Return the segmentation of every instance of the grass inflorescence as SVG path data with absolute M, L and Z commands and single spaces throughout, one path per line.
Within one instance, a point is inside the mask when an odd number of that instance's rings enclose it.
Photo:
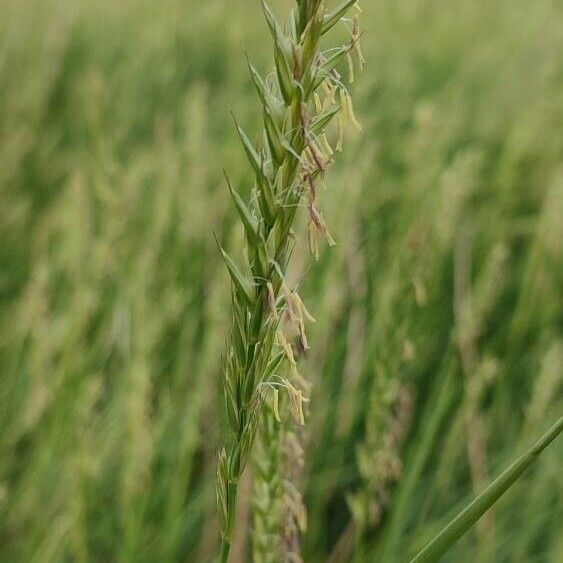
M 347 121 L 356 121 L 350 95 L 337 68 L 347 58 L 352 81 L 354 65 L 364 66 L 357 17 L 345 18 L 357 3 L 348 0 L 329 13 L 323 0 L 299 0 L 283 27 L 264 0 L 261 6 L 274 44 L 275 73 L 264 79 L 249 61 L 249 69 L 261 105 L 263 121 L 262 143 L 256 147 L 236 120 L 235 125 L 246 157 L 254 173 L 255 185 L 249 201 L 245 201 L 227 178 L 227 183 L 245 233 L 246 259 L 239 264 L 221 247 L 221 251 L 232 282 L 232 332 L 225 359 L 225 403 L 232 439 L 219 455 L 217 478 L 217 495 L 223 543 L 222 558 L 227 559 L 231 543 L 239 480 L 252 450 L 266 401 L 271 394 L 274 407 L 264 421 L 264 431 L 269 433 L 266 464 L 270 468 L 260 472 L 264 480 L 266 504 L 274 502 L 280 483 L 271 459 L 276 459 L 274 429 L 280 392 L 287 392 L 288 402 L 299 422 L 304 423 L 303 405 L 306 400 L 302 390 L 280 374 L 279 369 L 283 363 L 294 363 L 292 351 L 280 327 L 282 316 L 295 327 L 301 348 L 309 349 L 304 323 L 311 318 L 296 290 L 287 286 L 286 271 L 294 244 L 293 223 L 303 200 L 307 210 L 309 243 L 312 254 L 318 258 L 318 238 L 323 235 L 330 244 L 335 244 L 317 204 L 317 193 L 335 152 L 326 136 L 331 121 L 338 120 L 337 149 L 341 149 L 343 129 Z M 345 21 L 351 30 L 350 42 L 340 47 L 323 49 L 320 39 L 341 21 Z M 275 522 L 270 524 L 270 506 L 265 508 L 266 518 L 255 528 L 255 535 L 265 534 L 263 538 L 255 537 L 256 551 L 261 544 L 271 547 Z

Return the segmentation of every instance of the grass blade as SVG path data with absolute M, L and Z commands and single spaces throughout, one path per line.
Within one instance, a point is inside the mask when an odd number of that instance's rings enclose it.
M 410 563 L 421 563 L 438 561 L 459 538 L 473 526 L 477 521 L 514 483 L 539 455 L 563 430 L 563 415 L 530 449 L 523 454 L 497 478 L 459 514 L 412 559 Z

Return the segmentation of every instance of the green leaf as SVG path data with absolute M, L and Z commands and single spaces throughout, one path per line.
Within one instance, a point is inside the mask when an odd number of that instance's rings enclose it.
M 263 379 L 266 381 L 271 377 L 276 374 L 277 370 L 281 364 L 285 357 L 285 352 L 280 352 L 269 361 L 265 371 Z
M 236 400 L 236 390 L 234 381 L 230 377 L 226 376 L 224 385 L 225 403 L 225 408 L 227 412 L 229 423 L 234 434 L 236 432 L 239 426 L 240 422 L 238 406 Z
M 502 473 L 479 495 L 463 510 L 412 559 L 410 563 L 422 563 L 438 561 L 464 533 L 468 531 L 477 521 L 514 483 L 541 453 L 563 430 L 563 415 L 535 444 Z
M 305 31 L 304 31 L 302 59 L 303 63 L 303 73 L 307 72 L 318 51 L 318 44 L 322 33 L 324 22 L 324 7 L 319 12 L 320 5 L 316 8 L 317 12 L 309 22 Z
M 280 125 L 282 122 L 284 113 L 283 110 L 283 106 L 279 99 L 274 95 L 252 63 L 247 59 L 247 63 L 249 68 L 250 74 L 258 94 L 260 100 L 264 108 L 268 110 Z
M 322 34 L 324 34 L 330 30 L 333 26 L 337 24 L 340 20 L 347 12 L 356 2 L 358 0 L 345 0 L 342 4 L 333 11 L 325 16 L 323 25 Z
M 273 38 L 276 41 L 281 34 L 281 27 L 276 18 L 270 6 L 263 0 L 261 2 L 264 15 L 269 28 Z
M 338 65 L 352 48 L 350 45 L 345 45 L 335 50 L 333 54 L 322 63 L 317 69 L 313 89 L 316 90 L 326 78 Z
M 250 306 L 254 301 L 253 291 L 251 282 L 242 274 L 236 264 L 226 251 L 225 251 L 216 238 L 217 243 L 234 285 L 238 292 Z
M 300 34 L 304 30 L 307 20 L 307 0 L 298 0 L 299 16 L 299 30 Z
M 294 9 L 291 9 L 288 16 L 286 30 L 291 40 L 295 42 L 298 40 L 298 34 L 297 30 L 298 26 L 296 13 Z
M 286 152 L 284 145 L 284 139 L 276 121 L 266 107 L 264 113 L 264 122 L 269 148 L 270 146 L 270 151 L 278 166 L 278 167 L 282 165 L 285 158 Z
M 248 159 L 257 176 L 263 176 L 263 172 L 261 163 L 261 159 L 258 154 L 254 146 L 242 128 L 238 123 L 235 117 L 233 116 L 238 134 L 243 146 L 243 148 Z
M 268 223 L 271 224 L 275 217 L 277 208 L 271 184 L 269 179 L 264 172 L 262 159 L 258 154 L 249 138 L 233 116 L 235 120 L 235 125 L 243 146 L 246 155 L 252 166 L 255 173 L 258 187 L 262 197 L 261 204 L 261 209 Z
M 318 135 L 324 132 L 327 126 L 333 118 L 339 111 L 340 107 L 336 105 L 325 112 L 316 116 L 312 119 L 311 124 L 311 131 L 314 135 Z
M 235 307 L 236 311 L 233 320 L 233 333 L 232 340 L 236 359 L 237 358 L 246 358 L 247 342 L 245 330 L 244 319 L 243 317 L 244 312 L 240 311 L 241 307 Z M 240 364 L 233 359 L 232 362 L 232 370 L 235 374 L 239 368 Z
M 274 40 L 274 56 L 277 74 L 281 92 L 285 102 L 289 104 L 292 100 L 295 89 L 295 85 L 291 69 L 292 67 L 292 53 L 287 38 L 283 35 L 281 27 L 277 21 L 271 9 L 266 2 L 262 0 L 262 6 L 266 21 Z
M 282 48 L 282 46 L 279 41 L 275 41 L 274 50 L 274 57 L 279 86 L 284 100 L 287 105 L 291 104 L 296 87 L 291 68 L 291 63 L 288 54 Z
M 235 189 L 234 189 L 226 172 L 224 170 L 224 175 L 232 198 L 234 202 L 249 240 L 251 242 L 255 245 L 260 241 L 260 237 L 258 229 L 258 222 L 246 205 L 242 198 Z

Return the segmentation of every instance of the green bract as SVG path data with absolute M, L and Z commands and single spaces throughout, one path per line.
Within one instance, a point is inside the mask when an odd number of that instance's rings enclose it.
M 274 44 L 275 73 L 265 80 L 249 61 L 250 75 L 258 93 L 263 119 L 263 144 L 256 146 L 235 119 L 236 129 L 254 175 L 254 192 L 247 203 L 226 179 L 245 234 L 247 262 L 240 265 L 220 246 L 231 279 L 233 312 L 232 331 L 224 363 L 225 408 L 231 432 L 228 444 L 219 457 L 217 493 L 222 535 L 222 560 L 228 559 L 238 483 L 250 453 L 254 450 L 254 439 L 261 419 L 262 426 L 261 444 L 257 451 L 257 478 L 260 482 L 255 501 L 254 559 L 266 561 L 278 560 L 281 491 L 279 474 L 280 438 L 279 390 L 287 391 L 287 406 L 301 424 L 304 420 L 303 405 L 307 400 L 302 391 L 278 373 L 286 363 L 296 372 L 292 351 L 280 329 L 280 319 L 284 314 L 297 330 L 302 346 L 307 347 L 304 318 L 308 315 L 297 293 L 288 288 L 284 279 L 293 243 L 291 233 L 297 210 L 303 198 L 307 200 L 310 245 L 314 255 L 318 254 L 318 234 L 332 241 L 322 217 L 315 204 L 317 190 L 315 183 L 332 162 L 334 153 L 326 136 L 327 130 L 334 117 L 338 117 L 340 147 L 343 124 L 353 113 L 350 96 L 336 68 L 346 55 L 355 52 L 360 69 L 363 63 L 356 23 L 349 45 L 334 49 L 323 50 L 319 43 L 321 37 L 352 9 L 355 2 L 347 2 L 326 16 L 324 0 L 300 0 L 283 26 L 265 1 L 261 4 Z M 293 493 L 292 509 L 295 514 L 302 512 L 296 497 Z

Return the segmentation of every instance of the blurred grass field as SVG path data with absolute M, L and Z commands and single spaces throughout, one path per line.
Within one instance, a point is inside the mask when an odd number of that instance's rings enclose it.
M 236 254 L 242 243 L 221 174 L 224 166 L 239 185 L 251 179 L 232 126 L 230 110 L 254 133 L 259 117 L 244 57 L 245 48 L 262 71 L 271 65 L 270 45 L 257 0 L 190 0 L 0 0 L 0 561 L 8 563 L 211 561 L 218 547 L 214 473 L 223 420 L 219 367 L 229 321 L 229 282 L 211 234 L 214 229 Z M 338 244 L 313 264 L 300 240 L 292 275 L 316 320 L 303 373 L 313 384 L 303 486 L 310 520 L 303 542 L 304 561 L 401 562 L 422 546 L 464 503 L 553 422 L 563 409 L 563 4 L 556 0 L 364 0 L 362 18 L 367 69 L 354 94 L 364 132 L 353 135 L 323 194 L 324 211 Z M 444 560 L 452 562 L 563 562 L 563 443 L 559 439 L 476 529 L 463 538 Z M 245 561 L 246 520 L 241 512 L 233 561 Z

